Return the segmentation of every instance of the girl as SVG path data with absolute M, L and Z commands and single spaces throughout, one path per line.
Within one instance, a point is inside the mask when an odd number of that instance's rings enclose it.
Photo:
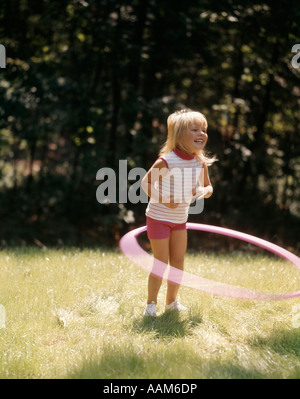
M 146 211 L 147 227 L 147 234 L 150 241 L 154 258 L 167 264 L 169 262 L 173 267 L 183 270 L 184 258 L 187 247 L 187 235 L 186 224 L 190 204 L 193 199 L 209 198 L 214 192 L 209 178 L 208 166 L 216 160 L 207 158 L 204 153 L 204 148 L 207 142 L 207 121 L 202 113 L 189 110 L 182 110 L 172 114 L 167 118 L 168 135 L 159 157 L 142 180 L 142 188 L 150 198 Z M 148 297 L 145 315 L 156 316 L 156 306 L 158 294 L 162 280 L 151 273 L 148 279 Z M 175 310 L 179 311 L 188 309 L 176 300 L 179 288 L 179 284 L 168 282 L 166 298 L 166 310 Z

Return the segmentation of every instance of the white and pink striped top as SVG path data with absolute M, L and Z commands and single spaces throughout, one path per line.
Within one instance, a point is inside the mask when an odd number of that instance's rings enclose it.
M 169 170 L 167 174 L 161 178 L 161 186 L 157 183 L 156 187 L 160 192 L 164 198 L 168 199 L 164 202 L 168 202 L 170 195 L 174 195 L 174 202 L 179 203 L 179 204 L 176 208 L 172 209 L 150 198 L 146 211 L 146 216 L 153 218 L 153 219 L 166 221 L 174 223 L 185 223 L 188 218 L 188 213 L 190 204 L 193 198 L 193 192 L 199 183 L 199 179 L 203 177 L 203 164 L 195 156 L 187 154 L 176 148 L 175 150 L 160 158 L 164 160 Z

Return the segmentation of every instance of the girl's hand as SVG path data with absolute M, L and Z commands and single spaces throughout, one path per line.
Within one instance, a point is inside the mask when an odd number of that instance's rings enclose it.
M 173 209 L 177 208 L 179 204 L 177 203 L 172 202 L 168 203 L 161 203 L 171 209 Z
M 196 197 L 196 200 L 199 200 L 203 198 L 209 198 L 212 194 L 213 190 L 211 185 L 209 185 L 205 187 L 198 186 L 193 192 L 193 196 Z
M 174 197 L 169 195 L 164 195 L 161 202 L 160 203 L 166 206 L 171 209 L 174 209 L 178 207 L 179 203 L 175 202 Z

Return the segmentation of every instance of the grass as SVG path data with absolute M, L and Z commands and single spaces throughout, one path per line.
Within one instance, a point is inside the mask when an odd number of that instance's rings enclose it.
M 180 298 L 191 310 L 180 315 L 164 311 L 165 282 L 159 295 L 158 315 L 156 319 L 142 317 L 146 299 L 147 273 L 132 264 L 117 251 L 103 250 L 59 249 L 13 248 L 0 251 L 0 303 L 6 310 L 5 327 L 0 329 L 0 379 L 53 378 L 97 378 L 106 379 L 135 378 L 139 379 L 166 378 L 182 379 L 223 378 L 264 378 L 300 378 L 300 329 L 293 326 L 294 309 L 299 303 L 299 298 L 281 301 L 267 302 L 243 301 L 213 296 L 184 287 L 180 288 Z M 300 272 L 282 259 L 260 255 L 237 252 L 230 254 L 198 254 L 188 253 L 186 259 L 186 270 L 205 277 L 270 292 L 285 292 L 300 289 Z

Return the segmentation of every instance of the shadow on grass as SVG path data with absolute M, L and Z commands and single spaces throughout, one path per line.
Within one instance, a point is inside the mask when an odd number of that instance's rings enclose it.
M 161 315 L 157 317 L 153 317 L 145 316 L 139 319 L 135 319 L 133 323 L 133 328 L 137 333 L 146 332 L 154 332 L 156 338 L 173 337 L 183 337 L 192 333 L 193 328 L 194 328 L 203 321 L 200 315 L 186 312 L 183 312 L 186 314 L 181 314 L 175 311 L 167 311 Z
M 300 360 L 300 329 L 292 329 L 286 330 L 284 329 L 274 330 L 270 336 L 266 337 L 257 336 L 251 339 L 250 344 L 255 347 L 274 351 L 281 355 L 292 355 L 298 357 Z M 300 371 L 300 364 L 299 369 Z
M 233 360 L 207 359 L 195 354 L 193 349 L 183 346 L 175 349 L 175 354 L 172 350 L 162 353 L 138 352 L 132 346 L 128 347 L 123 346 L 118 348 L 108 347 L 104 348 L 103 354 L 98 358 L 87 358 L 74 370 L 68 373 L 64 378 L 71 379 L 159 379 L 171 378 L 173 379 L 190 378 L 223 379 L 261 379 L 272 378 L 268 371 L 259 370 L 255 367 L 243 367 Z
M 215 353 L 208 358 L 194 351 L 193 347 L 181 339 L 172 341 L 172 345 L 162 346 L 163 351 L 150 350 L 148 346 L 135 346 L 134 343 L 115 345 L 108 344 L 104 346 L 102 354 L 97 356 L 86 357 L 80 366 L 68 374 L 65 378 L 76 379 L 139 379 L 184 378 L 229 379 L 263 379 L 286 378 L 299 379 L 300 368 L 294 366 L 289 373 L 282 373 L 280 369 L 271 364 L 267 368 L 265 362 L 261 362 L 259 357 L 253 365 L 249 358 L 249 365 L 241 365 L 236 351 L 230 356 L 224 357 Z M 174 312 L 167 312 L 155 318 L 149 317 L 142 317 L 133 321 L 133 329 L 138 333 L 148 332 L 153 333 L 155 339 L 173 338 L 183 338 L 193 333 L 194 329 L 203 322 L 199 312 L 181 314 Z M 261 360 L 271 350 L 286 356 L 292 354 L 299 357 L 299 332 L 295 330 L 291 331 L 280 330 L 267 337 L 254 337 L 249 344 L 261 351 Z

